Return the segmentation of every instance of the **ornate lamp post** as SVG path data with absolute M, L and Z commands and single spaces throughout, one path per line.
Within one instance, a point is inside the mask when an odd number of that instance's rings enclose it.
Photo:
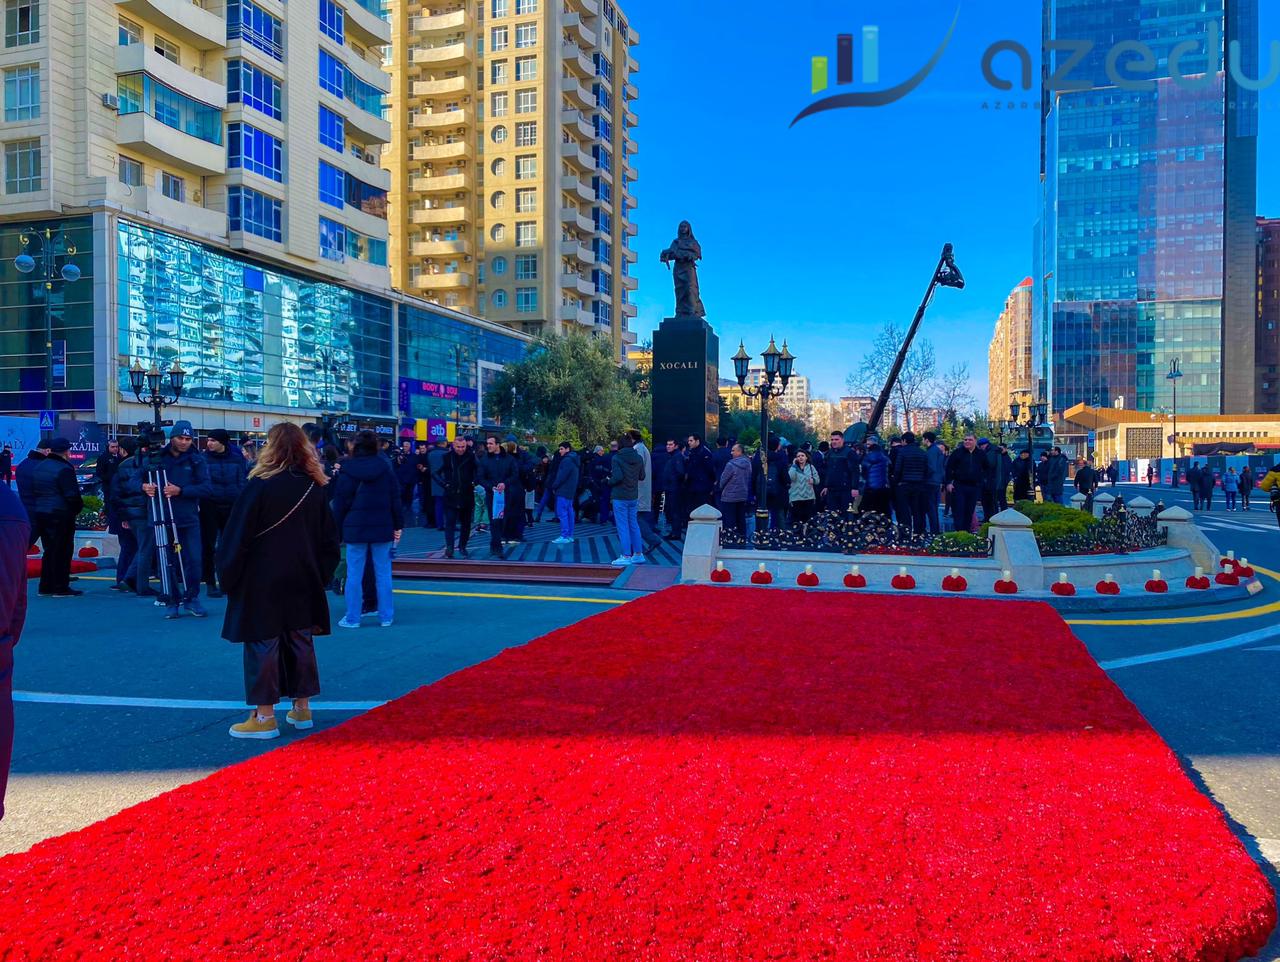
M 46 358 L 45 383 L 45 410 L 53 410 L 53 380 L 52 295 L 54 282 L 73 283 L 81 278 L 81 269 L 70 260 L 76 253 L 76 247 L 59 231 L 55 237 L 54 229 L 27 227 L 18 236 L 23 251 L 14 258 L 14 266 L 22 274 L 35 274 L 44 284 L 43 310 Z M 41 241 L 33 253 L 29 250 L 34 239 Z
M 1179 452 L 1177 438 L 1177 389 L 1178 381 L 1183 375 L 1180 369 L 1180 358 L 1176 357 L 1170 360 L 1170 369 L 1165 378 L 1172 384 L 1172 433 L 1173 455 L 1172 482 L 1174 487 L 1178 487 L 1178 462 Z
M 165 377 L 154 363 L 149 370 L 144 370 L 136 358 L 133 365 L 129 370 L 130 386 L 138 401 L 153 407 L 153 427 L 158 431 L 162 429 L 161 411 L 163 407 L 174 404 L 181 396 L 185 379 L 185 372 L 176 360 L 167 373 L 167 392 L 164 383 Z
M 1047 423 L 1048 415 L 1048 407 L 1047 402 L 1028 403 L 1025 408 L 1018 402 L 1013 400 L 1010 405 L 1011 419 L 1015 427 L 1015 441 L 1017 431 L 1021 426 L 1025 426 L 1027 430 L 1027 445 L 1026 450 L 1034 458 L 1034 448 L 1033 441 L 1035 428 L 1040 427 Z M 1025 419 L 1020 418 L 1025 413 Z
M 772 336 L 770 342 L 762 356 L 764 364 L 764 373 L 760 384 L 755 387 L 747 387 L 745 382 L 748 375 L 751 356 L 747 354 L 742 340 L 733 359 L 736 377 L 742 394 L 747 397 L 760 399 L 761 422 L 760 435 L 761 468 L 756 515 L 758 532 L 762 532 L 768 528 L 767 486 L 768 464 L 768 404 L 770 400 L 782 396 L 793 374 L 794 356 L 789 352 L 786 340 L 780 352 Z

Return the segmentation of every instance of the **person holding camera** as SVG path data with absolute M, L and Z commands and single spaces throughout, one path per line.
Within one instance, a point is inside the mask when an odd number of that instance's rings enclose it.
M 164 599 L 167 607 L 166 619 L 177 619 L 184 609 L 194 617 L 202 618 L 208 615 L 199 600 L 202 552 L 198 501 L 213 494 L 205 459 L 195 448 L 195 433 L 189 421 L 179 420 L 171 427 L 169 443 L 152 459 L 148 469 L 139 478 L 141 491 L 149 500 L 161 496 L 166 499 L 172 514 L 175 543 L 165 550 L 177 554 L 172 570 L 182 573 L 179 582 L 172 586 L 170 597 Z M 164 478 L 163 489 L 151 480 L 162 471 Z M 140 564 L 138 583 L 140 593 L 145 587 Z M 170 559 L 160 558 L 160 564 L 168 563 Z

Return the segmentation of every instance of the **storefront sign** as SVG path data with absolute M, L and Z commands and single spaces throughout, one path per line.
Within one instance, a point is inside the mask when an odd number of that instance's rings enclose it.
M 416 395 L 465 404 L 475 404 L 478 400 L 478 393 L 475 389 L 437 382 L 400 378 L 399 383 L 399 410 L 406 412 L 410 411 L 411 398 Z

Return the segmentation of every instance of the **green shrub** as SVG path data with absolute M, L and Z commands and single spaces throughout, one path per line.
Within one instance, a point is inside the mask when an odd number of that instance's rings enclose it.
M 1032 521 L 1032 530 L 1038 542 L 1043 543 L 1050 538 L 1085 533 L 1099 522 L 1092 514 L 1077 509 L 1049 502 L 1041 503 L 1025 501 L 1015 503 L 1014 508 Z M 984 523 L 979 531 L 984 538 L 989 535 L 989 524 Z

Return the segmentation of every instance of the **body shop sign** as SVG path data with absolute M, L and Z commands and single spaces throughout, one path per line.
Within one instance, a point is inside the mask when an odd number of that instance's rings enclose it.
M 402 412 L 409 412 L 411 408 L 411 400 L 414 395 L 420 395 L 451 402 L 466 404 L 474 404 L 478 402 L 478 393 L 475 389 L 439 382 L 400 378 L 399 383 L 399 407 Z

